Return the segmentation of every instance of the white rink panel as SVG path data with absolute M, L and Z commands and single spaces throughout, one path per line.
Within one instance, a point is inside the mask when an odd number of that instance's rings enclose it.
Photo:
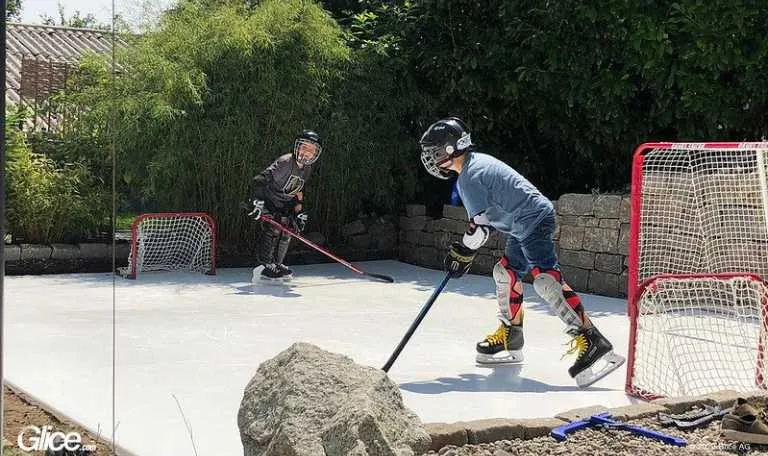
M 243 454 L 237 426 L 237 413 L 244 388 L 260 364 L 299 340 L 352 357 L 356 362 L 381 368 L 444 273 L 393 261 L 360 263 L 366 271 L 395 276 L 395 285 L 367 280 L 335 263 L 294 267 L 295 286 L 268 285 L 250 286 L 251 269 L 222 269 L 214 276 L 176 272 L 145 273 L 136 281 L 117 278 L 117 349 L 116 386 L 117 444 L 140 456 L 194 454 L 176 398 L 190 424 L 199 456 Z M 561 359 L 569 339 L 561 322 L 526 284 L 525 363 L 517 367 L 478 368 L 474 361 L 474 345 L 497 327 L 494 287 L 491 277 L 469 275 L 451 280 L 389 372 L 392 379 L 400 384 L 406 405 L 427 422 L 450 422 L 499 417 L 549 417 L 567 409 L 599 404 L 610 407 L 638 402 L 624 393 L 625 366 L 589 388 L 581 391 L 567 373 L 574 356 Z M 110 437 L 112 397 L 112 274 L 75 274 L 47 276 L 14 276 L 6 278 L 5 356 L 7 380 L 81 423 Z M 588 313 L 619 354 L 627 354 L 628 324 L 625 300 L 582 295 Z

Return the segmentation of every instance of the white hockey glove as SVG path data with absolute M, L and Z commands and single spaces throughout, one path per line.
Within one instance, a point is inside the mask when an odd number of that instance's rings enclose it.
M 308 222 L 309 217 L 307 213 L 302 211 L 295 215 L 294 219 L 294 223 L 298 232 L 301 233 L 305 230 Z
M 493 229 L 490 225 L 488 220 L 484 213 L 482 212 L 474 216 L 470 222 L 470 224 L 463 236 L 462 241 L 463 244 L 470 249 L 477 250 L 487 242 Z
M 266 213 L 265 206 L 265 202 L 262 200 L 254 199 L 252 202 L 253 208 L 249 214 L 254 220 L 258 220 Z

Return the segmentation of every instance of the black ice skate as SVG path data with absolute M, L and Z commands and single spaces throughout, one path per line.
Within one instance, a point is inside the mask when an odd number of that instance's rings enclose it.
M 283 264 L 276 264 L 277 268 L 281 275 L 280 279 L 287 280 L 291 280 L 293 277 L 293 271 L 285 265 Z
M 478 343 L 476 348 L 477 352 L 476 358 L 476 362 L 480 364 L 499 364 L 520 363 L 524 359 L 522 351 L 524 343 L 523 329 L 522 325 L 508 325 L 502 321 L 496 331 L 486 337 L 486 339 Z
M 282 282 L 282 275 L 276 264 L 271 263 L 266 265 L 261 265 L 253 269 L 252 283 L 263 282 Z
M 571 377 L 575 379 L 579 387 L 587 387 L 601 379 L 618 368 L 625 362 L 625 358 L 613 352 L 613 346 L 595 327 L 586 328 L 571 328 L 566 332 L 573 337 L 570 350 L 565 355 L 577 353 L 577 358 L 573 366 L 568 370 Z

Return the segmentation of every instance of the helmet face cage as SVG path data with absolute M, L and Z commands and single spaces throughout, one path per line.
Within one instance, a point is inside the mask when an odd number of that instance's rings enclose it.
M 420 140 L 421 150 L 421 160 L 426 170 L 432 175 L 438 178 L 448 180 L 452 175 L 451 171 L 439 166 L 452 158 L 464 154 L 472 145 L 471 137 L 463 122 L 456 118 L 448 118 L 436 122 L 429 127 Z
M 450 160 L 451 156 L 446 149 L 453 147 L 449 146 L 447 147 L 435 145 L 426 145 L 422 144 L 421 160 L 426 170 L 432 175 L 440 179 L 446 180 L 451 177 L 450 171 L 440 167 L 440 164 Z
M 295 139 L 293 155 L 297 162 L 303 165 L 308 165 L 317 161 L 322 151 L 322 147 L 318 142 L 305 138 L 299 138 Z M 309 157 L 305 156 L 309 153 L 313 154 Z

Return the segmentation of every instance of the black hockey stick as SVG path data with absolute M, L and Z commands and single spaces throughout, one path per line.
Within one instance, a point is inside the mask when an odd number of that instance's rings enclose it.
M 388 372 L 391 367 L 419 325 L 424 318 L 431 307 L 448 282 L 451 276 L 448 272 L 443 280 L 438 286 L 425 304 L 416 318 L 382 369 L 384 372 Z
M 295 232 L 284 226 L 270 217 L 263 214 L 258 220 L 262 220 L 268 223 L 322 253 L 352 270 L 357 273 L 393 284 L 394 280 L 392 277 L 386 275 L 366 272 L 356 267 L 350 263 L 342 259 L 307 239 Z

